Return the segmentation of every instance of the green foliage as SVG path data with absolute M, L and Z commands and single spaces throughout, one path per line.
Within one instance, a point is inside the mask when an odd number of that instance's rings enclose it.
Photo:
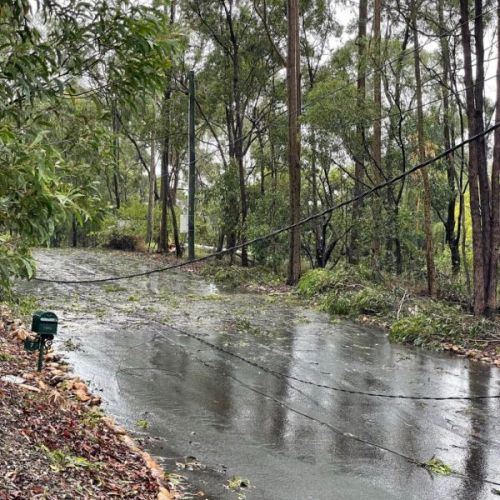
M 248 479 L 243 478 L 239 476 L 232 476 L 228 481 L 228 488 L 231 490 L 236 491 L 240 489 L 241 488 L 247 488 L 251 485 Z
M 348 292 L 350 293 L 367 285 L 370 279 L 374 279 L 373 272 L 364 266 L 346 266 L 338 265 L 332 270 L 327 270 L 323 268 L 319 268 L 311 270 L 304 274 L 297 287 L 299 293 L 306 298 L 311 298 L 315 296 L 319 296 L 331 290 Z
M 90 427 L 95 427 L 99 425 L 101 423 L 102 419 L 105 415 L 103 411 L 99 409 L 92 409 L 84 413 L 83 417 L 81 419 L 82 423 Z
M 334 288 L 336 283 L 332 272 L 322 268 L 318 268 L 309 271 L 302 276 L 297 286 L 298 293 L 307 299 L 326 292 Z
M 144 419 L 140 419 L 136 421 L 136 426 L 144 430 L 148 429 L 150 425 L 149 421 L 148 421 Z
M 495 331 L 496 327 L 494 322 L 464 314 L 460 307 L 447 306 L 431 300 L 427 300 L 410 307 L 406 316 L 392 323 L 389 336 L 391 340 L 400 343 L 410 343 L 416 345 L 426 345 L 437 346 L 443 341 L 472 341 L 476 338 L 486 337 Z
M 29 247 L 34 244 L 47 244 L 54 233 L 56 225 L 63 222 L 70 213 L 82 221 L 88 214 L 80 204 L 82 194 L 79 190 L 60 180 L 60 173 L 64 166 L 64 161 L 55 149 L 41 145 L 42 137 L 41 133 L 34 140 L 27 140 L 15 134 L 13 128 L 5 124 L 0 129 L 0 163 L 2 167 L 2 175 L 0 179 L 0 230 L 5 231 L 0 236 L 0 289 L 4 295 L 8 292 L 12 278 L 32 278 L 36 269 L 29 253 Z
M 59 449 L 51 450 L 44 445 L 41 445 L 41 449 L 50 461 L 51 463 L 50 468 L 55 472 L 60 472 L 70 468 L 78 468 L 94 470 L 98 470 L 101 466 L 98 462 L 91 462 L 84 457 L 74 456 L 63 450 Z
M 65 5 L 55 2 L 30 3 L 23 1 L 3 4 L 1 8 L 0 47 L 0 162 L 2 173 L 0 180 L 0 294 L 8 294 L 12 278 L 32 278 L 35 270 L 29 252 L 30 246 L 47 244 L 62 239 L 55 229 L 67 228 L 73 221 L 81 225 L 102 217 L 107 205 L 102 200 L 104 191 L 95 175 L 113 166 L 110 145 L 110 134 L 103 122 L 110 117 L 98 107 L 102 104 L 95 92 L 80 89 L 78 83 L 84 81 L 112 92 L 114 101 L 124 108 L 135 109 L 154 89 L 163 88 L 164 76 L 176 47 L 180 45 L 180 37 L 168 33 L 162 7 L 152 8 L 120 0 L 113 4 L 100 0 L 92 4 L 78 1 Z M 82 93 L 93 99 L 83 104 L 78 99 Z M 104 74 L 107 82 L 95 81 Z
M 443 341 L 466 342 L 474 342 L 474 339 L 486 338 L 496 331 L 497 326 L 494 321 L 475 318 L 465 313 L 459 305 L 451 306 L 429 299 L 419 298 L 388 284 L 373 284 L 374 277 L 372 271 L 362 266 L 339 266 L 333 270 L 315 269 L 308 272 L 300 279 L 297 289 L 299 295 L 317 303 L 322 310 L 336 316 L 363 316 L 370 315 L 379 317 L 382 322 L 389 325 L 389 336 L 392 341 L 420 346 L 424 345 L 438 348 Z
M 431 319 L 421 314 L 401 319 L 393 323 L 390 328 L 390 339 L 395 342 L 400 343 L 410 343 L 419 344 L 423 343 L 433 334 L 437 333 L 435 326 Z
M 454 472 L 452 468 L 448 465 L 438 458 L 433 457 L 425 463 L 425 467 L 430 471 L 436 474 L 448 476 Z
M 374 287 L 366 286 L 354 294 L 352 298 L 352 305 L 359 313 L 366 314 L 386 314 L 392 310 L 394 306 L 394 295 L 388 292 L 381 287 Z
M 388 313 L 394 306 L 394 296 L 382 287 L 368 284 L 368 279 L 372 274 L 370 270 L 361 266 L 339 266 L 333 270 L 319 268 L 308 271 L 300 280 L 297 287 L 298 293 L 305 298 L 319 300 L 322 309 L 333 315 L 379 314 Z
M 335 291 L 329 293 L 322 299 L 320 308 L 331 315 L 346 316 L 350 315 L 354 313 L 354 309 L 349 296 Z
M 31 319 L 32 315 L 36 310 L 40 309 L 39 304 L 37 298 L 31 295 L 23 295 L 12 293 L 8 295 L 8 299 L 6 302 L 9 307 L 13 311 L 13 315 L 20 318 L 28 324 Z
M 250 205 L 250 213 L 247 220 L 247 235 L 248 239 L 253 239 L 269 233 L 278 228 L 287 224 L 288 218 L 288 202 L 285 195 L 287 192 L 284 186 L 279 186 L 278 189 L 269 189 L 264 194 L 260 193 L 257 185 L 249 189 Z M 273 238 L 253 245 L 249 248 L 253 257 L 258 264 L 271 266 L 274 270 L 278 270 L 283 262 L 287 260 L 287 234 L 285 233 Z M 262 161 L 267 161 L 263 157 Z
M 230 288 L 235 288 L 239 286 L 247 284 L 266 285 L 277 285 L 282 282 L 282 278 L 265 268 L 261 267 L 244 268 L 239 266 L 233 266 L 222 263 L 207 264 L 202 270 L 202 275 L 220 285 Z
M 98 245 L 118 250 L 139 251 L 146 251 L 147 246 L 145 242 L 145 238 L 147 230 L 147 206 L 135 197 L 126 203 L 118 210 L 111 211 L 100 221 L 98 229 L 92 232 L 92 236 L 95 238 Z M 158 235 L 160 226 L 160 207 L 156 205 L 154 213 L 154 221 L 155 235 Z M 169 216 L 167 220 L 167 228 L 170 235 L 172 235 L 173 229 L 169 210 Z M 179 221 L 179 210 L 176 208 L 176 216 Z

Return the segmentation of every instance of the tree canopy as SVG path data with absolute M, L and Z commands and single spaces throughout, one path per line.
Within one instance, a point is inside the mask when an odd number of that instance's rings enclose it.
M 495 314 L 498 284 L 500 132 L 488 134 L 361 200 L 360 195 L 448 149 L 500 120 L 500 107 L 494 91 L 498 74 L 497 6 L 483 0 L 386 2 L 361 0 L 354 6 L 326 0 L 303 1 L 247 0 L 175 0 L 151 3 L 100 0 L 89 2 L 4 2 L 0 8 L 0 152 L 2 175 L 0 181 L 0 275 L 5 291 L 12 276 L 33 276 L 29 247 L 42 244 L 97 244 L 127 232 L 148 240 L 149 248 L 167 252 L 170 242 L 181 256 L 186 236 L 180 223 L 187 206 L 188 150 L 188 71 L 196 73 L 196 242 L 221 251 L 354 198 L 353 202 L 299 227 L 291 244 L 284 233 L 230 253 L 244 265 L 261 264 L 282 272 L 293 257 L 296 261 L 295 274 L 308 267 L 333 267 L 340 262 L 365 266 L 424 284 L 428 294 L 473 305 L 476 314 Z M 298 145 L 293 156 L 290 151 L 294 136 Z

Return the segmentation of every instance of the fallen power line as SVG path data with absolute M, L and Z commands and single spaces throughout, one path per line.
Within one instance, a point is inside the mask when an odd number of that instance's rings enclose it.
M 212 349 L 234 358 L 267 373 L 284 380 L 290 380 L 315 387 L 348 394 L 379 398 L 407 400 L 422 401 L 475 401 L 496 399 L 500 399 L 500 394 L 494 395 L 451 396 L 432 396 L 410 395 L 379 393 L 339 387 L 325 384 L 321 384 L 297 377 L 292 375 L 286 374 L 260 364 L 232 351 L 219 346 L 207 340 L 199 335 L 165 323 L 156 319 L 150 315 L 142 315 L 135 312 L 135 316 L 157 324 L 162 330 L 166 328 L 170 329 L 182 335 L 195 340 L 207 346 Z M 106 302 L 98 301 L 100 305 L 124 311 L 124 309 L 116 306 L 116 304 L 110 304 Z M 137 345 L 140 346 L 150 343 L 146 342 Z
M 325 427 L 331 431 L 347 439 L 353 440 L 366 446 L 383 451 L 403 459 L 412 464 L 424 468 L 428 468 L 428 463 L 414 457 L 377 443 L 340 429 L 325 421 L 295 408 L 284 401 L 276 397 L 256 388 L 236 377 L 231 373 L 224 371 L 225 375 L 234 380 L 247 389 L 265 398 L 270 400 L 292 412 L 317 424 Z M 258 368 L 274 375 L 305 383 L 307 382 L 292 376 L 288 376 L 267 368 L 248 360 L 243 357 L 219 347 L 195 335 L 170 325 L 166 325 L 148 316 L 147 319 L 158 324 L 163 328 L 169 328 L 182 334 L 195 339 L 219 351 L 237 358 Z M 412 397 L 384 395 L 363 392 L 338 389 L 342 392 L 354 394 L 361 394 L 369 396 L 386 397 L 405 399 L 441 400 L 446 399 L 454 400 L 463 399 L 467 400 L 482 399 L 486 397 L 451 397 L 447 398 L 417 397 Z M 467 479 L 479 483 L 500 486 L 500 483 L 487 478 L 481 478 L 468 475 L 453 470 L 450 475 L 458 478 Z M 175 342 L 172 344 L 183 350 L 195 360 L 208 368 L 219 371 L 220 367 L 216 367 L 192 353 L 187 347 L 186 347 Z M 320 387 L 329 387 L 312 383 L 311 384 Z M 102 302 L 99 303 L 103 305 L 109 305 Z M 500 396 L 493 396 L 499 399 Z M 290 386 L 296 390 L 296 387 Z
M 348 200 L 341 202 L 318 213 L 307 217 L 297 222 L 272 231 L 267 234 L 239 244 L 232 247 L 221 250 L 202 257 L 167 266 L 153 269 L 146 271 L 119 276 L 79 280 L 61 280 L 35 277 L 34 280 L 40 282 L 62 284 L 94 284 L 143 277 L 176 269 L 202 262 L 234 252 L 248 246 L 266 241 L 275 237 L 294 228 L 302 226 L 308 223 L 321 218 L 339 209 L 361 200 L 385 188 L 430 165 L 447 156 L 451 153 L 476 140 L 487 135 L 500 127 L 500 122 L 497 122 L 482 132 L 471 137 L 445 150 L 431 159 L 427 160 L 384 182 Z
M 248 359 L 240 355 L 216 345 L 197 335 L 190 333 L 168 324 L 163 325 L 183 335 L 196 340 L 208 346 L 213 349 L 235 358 L 254 367 L 273 375 L 279 378 L 292 380 L 303 384 L 338 392 L 354 395 L 358 395 L 370 397 L 393 399 L 413 400 L 420 401 L 446 401 L 450 400 L 457 401 L 473 401 L 491 399 L 500 399 L 500 394 L 494 395 L 452 396 L 426 396 L 378 393 L 366 391 L 348 389 L 330 385 L 317 383 L 294 376 L 283 373 L 264 366 L 254 361 Z

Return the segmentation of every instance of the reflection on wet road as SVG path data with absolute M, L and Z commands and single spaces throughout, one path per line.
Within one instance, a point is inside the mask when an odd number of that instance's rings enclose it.
M 54 310 L 62 318 L 58 347 L 62 350 L 69 339 L 83 347 L 67 353 L 77 372 L 103 394 L 107 409 L 131 429 L 139 418 L 149 421 L 145 446 L 162 460 L 167 470 L 176 471 L 179 463 L 193 463 L 180 471 L 194 486 L 216 500 L 238 496 L 224 486 L 231 476 L 245 477 L 251 483 L 245 498 L 262 500 L 287 499 L 487 499 L 500 487 L 483 482 L 488 479 L 500 483 L 500 400 L 458 401 L 420 401 L 376 398 L 333 391 L 320 385 L 382 393 L 434 396 L 492 395 L 500 393 L 500 370 L 451 356 L 391 345 L 383 332 L 346 323 L 332 323 L 326 315 L 292 304 L 285 297 L 225 292 L 187 272 L 171 272 L 139 279 L 99 285 L 54 285 L 36 282 L 19 286 L 40 298 L 43 306 Z M 148 258 L 109 252 L 45 250 L 36 252 L 40 275 L 65 279 L 113 275 L 156 267 Z M 353 436 L 425 462 L 435 455 L 466 477 L 435 476 L 393 453 L 356 440 Z M 220 350 L 183 334 L 182 330 L 198 336 Z

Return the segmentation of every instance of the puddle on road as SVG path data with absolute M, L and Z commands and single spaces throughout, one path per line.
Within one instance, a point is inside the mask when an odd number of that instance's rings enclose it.
M 494 487 L 483 482 L 486 478 L 500 483 L 500 400 L 462 401 L 415 401 L 382 399 L 337 392 L 321 386 L 331 386 L 381 393 L 442 396 L 499 393 L 500 385 L 499 370 L 448 356 L 389 344 L 383 332 L 346 323 L 331 322 L 326 315 L 262 295 L 224 291 L 189 272 L 169 272 L 144 278 L 97 285 L 53 285 L 38 283 L 20 284 L 20 288 L 37 296 L 44 307 L 53 309 L 62 319 L 57 347 L 65 351 L 76 372 L 102 392 L 108 410 L 130 429 L 141 432 L 146 447 L 161 459 L 167 471 L 187 477 L 195 491 L 204 491 L 208 498 L 288 499 L 489 498 Z M 157 266 L 150 258 L 117 252 L 75 250 L 37 250 L 40 276 L 84 279 L 141 271 Z M 470 478 L 435 476 L 397 456 L 353 439 L 347 433 L 425 462 L 434 456 Z M 249 483 L 237 492 L 228 488 L 231 478 L 242 478 Z M 136 422 L 148 422 L 139 430 Z

